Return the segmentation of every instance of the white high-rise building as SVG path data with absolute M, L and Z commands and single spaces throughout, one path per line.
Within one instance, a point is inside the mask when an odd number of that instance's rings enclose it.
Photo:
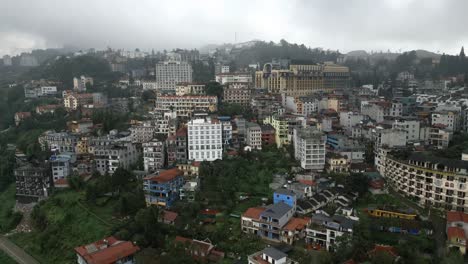
M 184 61 L 164 61 L 156 64 L 155 69 L 155 73 L 156 81 L 161 90 L 175 90 L 178 83 L 188 83 L 192 82 L 192 68 L 190 64 Z
M 218 159 L 222 159 L 222 128 L 221 123 L 217 120 L 213 120 L 209 118 L 204 119 L 197 119 L 191 120 L 188 124 L 188 146 L 189 160 L 200 161 L 213 161 Z
M 301 167 L 307 170 L 323 170 L 325 165 L 325 159 L 326 151 L 325 147 L 326 141 L 326 136 L 321 132 L 316 129 L 312 128 L 294 128 L 294 144 L 295 156 L 296 160 L 300 161 Z

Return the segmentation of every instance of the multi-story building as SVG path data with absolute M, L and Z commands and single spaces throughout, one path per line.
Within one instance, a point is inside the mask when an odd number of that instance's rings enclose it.
M 468 210 L 468 184 L 466 183 L 468 178 L 468 161 L 447 159 L 431 156 L 433 155 L 414 152 L 406 159 L 401 159 L 394 156 L 388 151 L 382 151 L 377 152 L 376 159 L 376 164 L 380 174 L 386 178 L 391 187 L 407 196 L 417 198 L 420 204 L 426 206 L 443 208 L 447 210 L 455 210 L 463 212 Z
M 276 143 L 278 148 L 282 147 L 283 145 L 287 145 L 289 144 L 288 133 L 288 123 L 287 119 L 281 116 L 277 115 L 266 117 L 262 123 L 271 125 L 274 128 L 275 132 L 275 141 Z
M 431 123 L 433 126 L 436 125 L 441 125 L 445 126 L 445 129 L 452 132 L 456 132 L 460 130 L 460 121 L 461 121 L 459 112 L 451 111 L 442 111 L 438 112 L 432 113 L 431 118 Z
M 222 159 L 222 127 L 221 123 L 217 120 L 213 120 L 209 118 L 203 119 L 197 119 L 191 120 L 188 124 L 188 159 L 196 161 L 213 161 L 218 159 Z
M 156 125 L 152 124 L 152 122 L 146 121 L 141 124 L 135 125 L 129 128 L 129 129 L 131 133 L 132 142 L 137 143 L 143 143 L 151 141 L 154 137 L 157 129 Z
M 282 229 L 291 219 L 293 217 L 294 211 L 292 207 L 283 202 L 278 203 L 269 205 L 265 208 L 251 208 L 246 211 L 243 215 L 241 219 L 241 227 L 243 232 L 256 234 L 263 239 L 280 242 L 282 239 Z
M 127 264 L 137 264 L 135 254 L 141 249 L 130 241 L 121 241 L 112 236 L 101 240 L 94 242 L 90 244 L 78 247 L 74 249 L 76 254 L 78 264 L 112 263 Z
M 80 106 L 89 105 L 93 104 L 93 94 L 89 93 L 84 93 L 80 94 L 74 93 L 68 93 L 64 96 L 63 100 L 64 106 L 66 109 L 73 110 L 77 110 Z
M 158 96 L 156 100 L 155 107 L 157 111 L 175 111 L 178 117 L 191 117 L 194 111 L 213 112 L 217 110 L 218 98 L 215 96 L 205 96 L 196 95 L 192 96 Z
M 451 140 L 452 140 L 453 132 L 449 131 L 444 128 L 443 128 L 437 126 L 429 128 L 429 133 L 428 140 L 429 144 L 435 148 L 440 149 L 444 149 L 448 147 Z
M 404 130 L 406 133 L 406 141 L 409 142 L 415 142 L 420 140 L 420 120 L 402 119 L 398 120 L 397 118 L 392 125 L 392 128 L 395 129 Z
M 262 145 L 268 146 L 271 145 L 275 144 L 275 130 L 272 125 L 266 124 L 261 126 L 261 130 L 262 136 L 261 134 Z
M 64 179 L 71 175 L 72 170 L 71 165 L 71 156 L 69 155 L 54 155 L 50 157 L 50 162 L 53 180 L 54 182 L 60 179 Z
M 223 90 L 223 102 L 237 104 L 245 106 L 249 106 L 251 99 L 252 95 L 252 91 L 251 84 L 249 83 L 227 83 Z
M 50 173 L 50 167 L 46 166 L 38 166 L 28 163 L 14 169 L 14 174 L 16 182 L 16 198 L 21 202 L 27 203 L 32 202 L 36 202 L 49 196 L 51 189 L 53 185 Z
M 82 92 L 86 91 L 87 87 L 85 86 L 90 85 L 92 86 L 94 83 L 94 81 L 92 77 L 86 76 L 81 75 L 80 77 L 74 77 L 73 80 L 73 90 L 78 92 Z
M 246 127 L 247 127 L 246 144 L 252 148 L 253 149 L 261 150 L 262 148 L 262 131 L 261 127 L 257 123 L 247 122 Z
M 325 249 L 329 251 L 333 250 L 333 247 L 336 243 L 337 238 L 342 236 L 347 233 L 349 234 L 353 232 L 355 221 L 352 220 L 340 215 L 335 215 L 332 217 L 327 216 L 323 214 L 314 214 L 312 217 L 312 223 L 308 226 L 306 231 L 307 233 L 306 240 L 305 238 L 307 244 L 312 244 L 315 248 Z
M 175 92 L 177 96 L 192 95 L 205 95 L 206 93 L 206 91 L 205 84 L 195 83 L 180 83 L 176 85 L 176 87 Z
M 325 147 L 327 137 L 321 132 L 313 128 L 295 128 L 294 131 L 294 143 L 295 157 L 301 164 L 301 168 L 308 170 L 323 170 L 325 166 L 325 156 L 326 152 Z
M 144 168 L 145 172 L 149 172 L 152 173 L 164 167 L 165 163 L 165 147 L 163 142 L 155 140 L 151 140 L 153 141 L 147 142 L 142 144 L 143 150 L 143 156 Z
M 281 100 L 277 97 L 279 96 L 265 95 L 254 95 L 251 101 L 251 107 L 254 113 L 257 115 L 258 119 L 262 120 L 273 114 L 280 114 L 284 113 L 284 108 L 281 103 Z
M 2 57 L 3 61 L 3 65 L 6 66 L 12 66 L 12 60 L 11 56 L 7 55 L 5 55 Z
M 79 137 L 75 134 L 70 133 L 66 132 L 60 132 L 48 131 L 41 135 L 38 139 L 41 146 L 42 150 L 46 150 L 62 152 L 69 152 L 73 153 L 76 151 L 76 147 Z
M 373 120 L 379 123 L 384 121 L 384 117 L 388 116 L 395 117 L 400 117 L 403 111 L 403 107 L 402 103 L 398 102 L 376 101 L 378 102 L 361 102 L 361 114 L 369 116 Z
M 166 207 L 171 207 L 174 202 L 179 198 L 179 191 L 182 187 L 184 183 L 183 176 L 183 172 L 176 168 L 174 168 L 164 171 L 163 171 L 158 174 L 149 176 L 144 178 L 143 185 L 143 189 L 145 193 L 145 198 L 147 205 L 156 205 Z
M 256 71 L 256 87 L 266 88 L 270 93 L 283 94 L 294 97 L 306 96 L 321 91 L 332 91 L 336 89 L 346 89 L 349 85 L 350 75 L 349 70 L 347 67 L 326 63 L 327 64 L 315 65 L 305 65 L 291 64 L 289 70 L 273 69 L 270 64 L 265 64 L 263 71 Z
M 228 146 L 231 145 L 233 138 L 233 130 L 231 120 L 232 119 L 228 116 L 219 116 L 218 119 L 221 124 L 222 128 L 222 141 L 224 146 Z
M 158 63 L 155 67 L 155 73 L 156 81 L 158 85 L 161 90 L 175 90 L 178 83 L 192 82 L 192 73 L 193 71 L 191 66 L 188 62 L 182 61 L 165 61 Z
M 120 141 L 114 141 L 109 144 L 105 145 L 98 145 L 94 146 L 94 151 L 96 167 L 96 170 L 103 175 L 106 173 L 113 174 L 117 168 L 129 169 L 131 165 L 137 162 L 139 156 L 139 152 L 135 144 L 130 142 Z
M 340 125 L 344 128 L 348 130 L 353 129 L 351 128 L 359 124 L 365 120 L 365 116 L 359 113 L 353 112 L 340 112 Z
M 407 140 L 407 133 L 405 130 L 397 129 L 379 129 L 377 130 L 376 131 L 376 142 L 377 146 L 386 146 L 390 148 L 395 147 L 402 147 L 406 146 Z
M 216 74 L 215 77 L 216 82 L 217 82 L 223 85 L 231 83 L 252 83 L 252 76 L 248 73 L 219 73 L 221 74 Z

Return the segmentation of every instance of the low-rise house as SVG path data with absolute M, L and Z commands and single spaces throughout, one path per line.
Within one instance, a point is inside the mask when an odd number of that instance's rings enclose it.
M 59 105 L 49 104 L 51 105 L 45 105 L 37 106 L 35 110 L 36 113 L 40 115 L 48 113 L 53 114 L 54 114 L 57 109 L 62 107 Z
M 14 118 L 16 127 L 17 126 L 19 126 L 21 122 L 22 122 L 26 119 L 30 118 L 32 116 L 31 113 L 32 112 L 16 112 Z
M 461 254 L 465 255 L 466 251 L 468 236 L 468 215 L 467 213 L 452 211 L 448 211 L 446 215 L 446 222 L 447 220 L 446 229 L 448 242 L 447 240 L 447 246 L 449 249 L 453 248 L 457 248 Z
M 170 207 L 179 197 L 179 191 L 183 184 L 183 172 L 176 168 L 163 171 L 156 175 L 152 175 L 144 178 L 143 185 L 143 189 L 145 192 L 145 199 L 148 206 L 154 204 L 160 206 L 166 207 Z
M 248 264 L 292 264 L 296 263 L 293 260 L 289 259 L 287 254 L 275 248 L 271 247 L 268 247 L 260 251 L 248 256 Z
M 83 118 L 83 119 L 76 121 L 72 121 L 67 123 L 68 129 L 70 131 L 73 133 L 89 133 L 92 131 L 93 127 L 93 123 L 91 119 L 89 118 Z
M 295 211 L 297 203 L 297 198 L 298 200 L 297 194 L 293 191 L 285 188 L 276 189 L 273 195 L 273 200 L 274 204 L 276 204 L 282 202 L 288 205 L 293 208 L 294 212 Z
M 330 172 L 341 173 L 348 172 L 349 170 L 349 165 L 347 157 L 338 154 L 332 153 L 327 153 L 326 157 L 327 163 L 327 171 Z
M 181 244 L 185 247 L 186 252 L 190 255 L 196 260 L 203 262 L 217 262 L 221 261 L 224 257 L 225 253 L 216 249 L 209 239 L 204 240 L 204 241 L 177 236 L 175 239 L 175 242 Z
M 50 161 L 52 173 L 52 175 L 54 182 L 60 179 L 64 179 L 70 176 L 72 171 L 71 164 L 71 156 L 65 155 L 54 155 L 50 157 Z
M 75 252 L 77 257 L 77 264 L 105 264 L 109 263 L 128 264 L 135 264 L 136 262 L 135 254 L 141 249 L 129 241 L 121 241 L 112 236 L 84 246 L 82 246 L 75 248 Z
M 168 211 L 169 210 L 164 210 L 159 216 L 159 217 L 158 221 L 163 223 L 166 224 L 170 225 L 174 225 L 177 219 L 178 215 L 176 212 Z
M 195 200 L 195 196 L 197 191 L 200 187 L 199 185 L 199 181 L 198 177 L 194 180 L 192 180 L 186 181 L 182 188 L 180 189 L 179 194 L 179 199 L 181 200 L 185 200 L 191 202 Z

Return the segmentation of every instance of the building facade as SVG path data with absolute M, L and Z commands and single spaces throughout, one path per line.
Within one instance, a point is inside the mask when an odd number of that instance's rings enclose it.
M 294 131 L 294 146 L 295 156 L 296 160 L 300 161 L 301 168 L 308 170 L 323 170 L 325 166 L 325 159 L 326 151 L 325 146 L 327 137 L 321 132 L 315 129 L 311 128 L 295 128 Z
M 192 75 L 193 71 L 191 66 L 188 62 L 182 61 L 164 61 L 156 64 L 155 69 L 155 73 L 156 81 L 158 85 L 161 90 L 175 90 L 178 83 L 183 83 L 192 82 Z
M 204 119 L 197 119 L 191 120 L 188 124 L 188 159 L 195 161 L 213 161 L 218 159 L 222 159 L 222 128 L 221 123 L 217 120 L 213 120 L 209 118 Z

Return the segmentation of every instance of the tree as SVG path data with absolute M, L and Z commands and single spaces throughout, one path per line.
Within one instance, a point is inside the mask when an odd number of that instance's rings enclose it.
M 207 96 L 208 95 L 217 96 L 219 100 L 223 95 L 223 88 L 221 84 L 217 82 L 208 82 L 205 87 Z
M 374 264 L 390 264 L 394 263 L 394 257 L 388 253 L 386 252 L 376 252 L 371 258 L 371 263 Z

